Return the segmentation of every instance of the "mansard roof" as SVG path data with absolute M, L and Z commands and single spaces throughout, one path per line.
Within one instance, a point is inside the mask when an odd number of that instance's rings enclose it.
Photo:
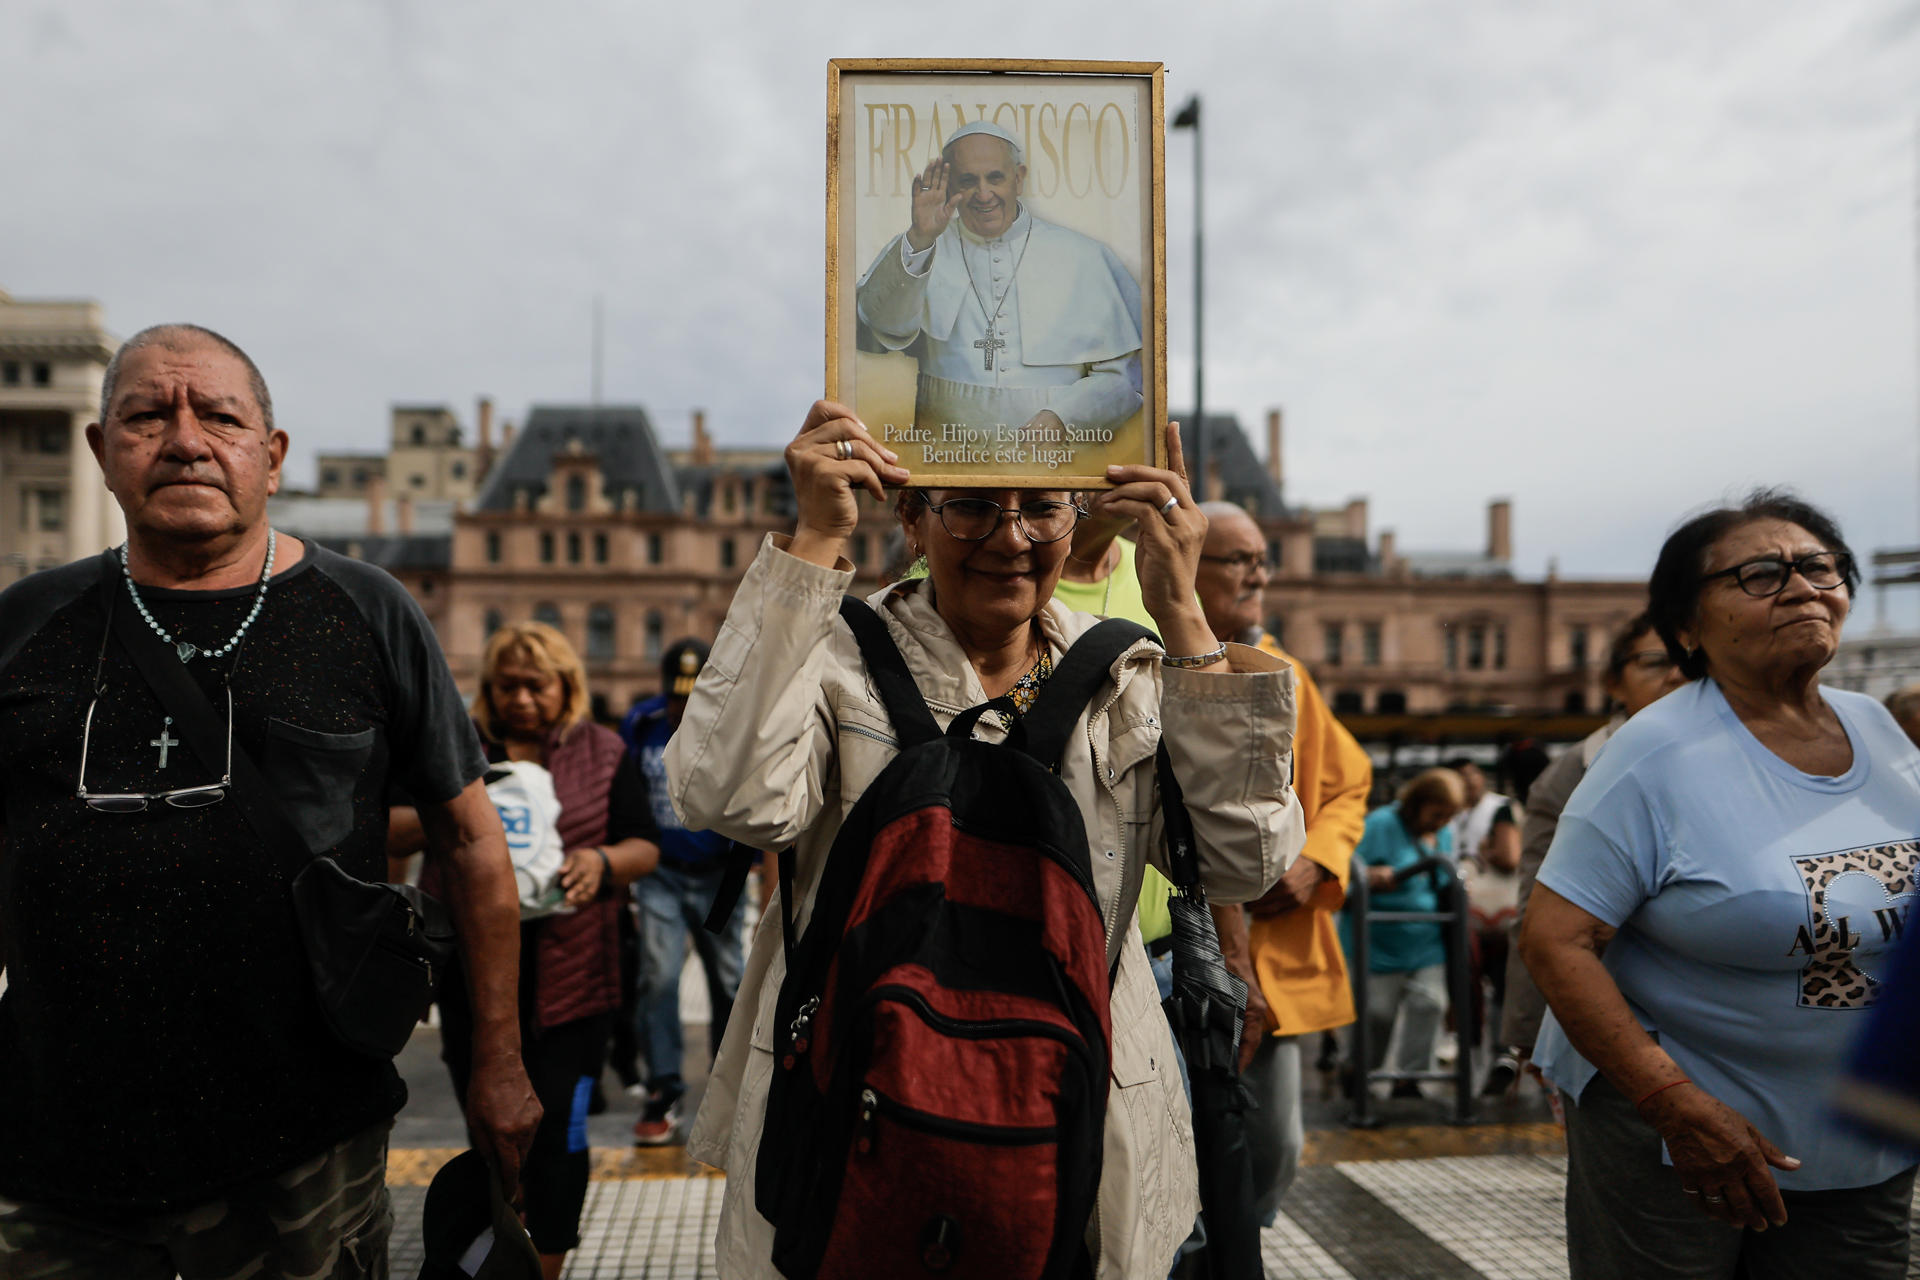
M 568 453 L 576 441 L 579 451 L 595 456 L 599 464 L 608 501 L 619 509 L 674 513 L 681 509 L 680 492 L 673 468 L 643 408 L 633 405 L 581 406 L 536 405 L 514 437 L 512 445 L 494 465 L 474 504 L 478 510 L 513 510 L 522 491 L 536 501 L 549 487 L 556 457 Z

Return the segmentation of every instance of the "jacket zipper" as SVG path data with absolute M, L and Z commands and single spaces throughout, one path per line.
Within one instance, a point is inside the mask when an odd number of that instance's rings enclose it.
M 898 750 L 900 745 L 897 739 L 863 727 L 842 722 L 839 727 L 841 731 L 864 737 Z

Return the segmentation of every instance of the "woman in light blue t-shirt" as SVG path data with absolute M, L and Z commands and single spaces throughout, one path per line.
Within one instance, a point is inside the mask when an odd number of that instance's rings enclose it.
M 1820 688 L 1818 675 L 1835 651 L 1858 575 L 1837 527 L 1819 511 L 1783 493 L 1764 492 L 1686 523 L 1667 540 L 1650 583 L 1650 614 L 1690 683 L 1642 712 L 1612 737 L 1567 803 L 1528 910 L 1521 950 L 1551 1008 L 1534 1058 L 1568 1100 L 1568 1246 L 1572 1280 L 1846 1275 L 1850 1280 L 1905 1277 L 1914 1158 L 1837 1125 L 1827 1103 L 1848 1043 L 1863 1021 L 1887 953 L 1911 916 L 1920 851 L 1920 755 L 1876 701 Z

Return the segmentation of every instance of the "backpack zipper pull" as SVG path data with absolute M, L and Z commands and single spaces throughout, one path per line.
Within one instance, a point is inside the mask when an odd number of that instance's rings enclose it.
M 860 1097 L 861 1107 L 857 1131 L 856 1145 L 861 1154 L 870 1154 L 873 1150 L 875 1138 L 875 1118 L 878 1107 L 878 1099 L 874 1090 L 867 1088 L 862 1090 Z
M 820 1004 L 820 998 L 816 996 L 807 999 L 800 1007 L 789 1028 L 791 1050 L 783 1057 L 783 1066 L 790 1071 L 796 1065 L 798 1056 L 806 1053 L 810 1045 L 809 1028 L 814 1015 Z

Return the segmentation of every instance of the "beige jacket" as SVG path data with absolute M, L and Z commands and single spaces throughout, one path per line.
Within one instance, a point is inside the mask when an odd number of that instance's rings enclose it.
M 1096 1221 L 1102 1278 L 1163 1277 L 1198 1208 L 1192 1134 L 1167 1023 L 1132 914 L 1146 856 L 1162 856 L 1153 759 L 1163 729 L 1193 817 L 1205 884 L 1217 902 L 1256 898 L 1277 879 L 1305 842 L 1300 810 L 1290 788 L 1294 685 L 1288 664 L 1251 648 L 1231 647 L 1234 674 L 1202 674 L 1161 667 L 1161 649 L 1143 640 L 1114 664 L 1114 683 L 1085 714 L 1084 751 L 1069 750 L 1060 775 L 1082 809 L 1111 952 L 1118 936 L 1120 965 L 1112 1000 L 1112 1078 Z M 672 803 L 688 828 L 713 830 L 766 851 L 795 846 L 797 923 L 804 930 L 824 860 L 846 815 L 898 749 L 889 719 L 837 608 L 853 574 L 802 562 L 770 538 L 746 573 L 665 757 Z M 753 1208 L 752 1181 L 773 1064 L 774 1005 L 784 973 L 779 911 L 769 909 L 755 934 L 731 1020 L 690 1138 L 689 1154 L 730 1172 L 717 1233 L 718 1269 L 722 1277 L 771 1277 L 772 1226 Z M 939 723 L 987 699 L 975 673 L 923 589 L 874 597 Z M 1096 620 L 1049 602 L 1038 621 L 1056 656 Z

